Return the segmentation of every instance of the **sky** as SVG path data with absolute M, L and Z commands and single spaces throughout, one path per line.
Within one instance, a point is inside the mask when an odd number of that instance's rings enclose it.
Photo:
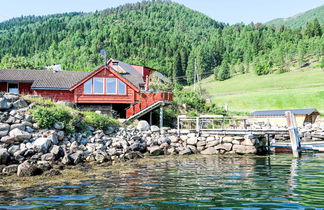
M 172 0 L 190 8 L 201 12 L 218 21 L 233 24 L 242 22 L 247 24 L 253 22 L 259 22 L 263 23 L 271 20 L 277 18 L 289 17 L 316 7 L 324 5 L 324 0 Z M 93 12 L 97 10 L 99 11 L 104 9 L 118 6 L 127 3 L 134 3 L 140 0 L 0 0 L 0 22 L 7 20 L 14 17 L 19 17 L 22 15 L 43 15 L 77 11 L 75 12 Z

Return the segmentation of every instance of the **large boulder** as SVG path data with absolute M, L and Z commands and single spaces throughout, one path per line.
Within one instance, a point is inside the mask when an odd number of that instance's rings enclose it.
M 187 144 L 192 145 L 196 145 L 198 141 L 197 137 L 189 137 L 191 138 L 187 139 Z
M 0 111 L 3 111 L 11 108 L 12 107 L 12 103 L 11 103 L 7 100 L 4 98 L 0 98 Z
M 34 148 L 39 152 L 47 153 L 52 143 L 52 141 L 50 139 L 46 138 L 40 138 L 36 139 L 33 143 Z
M 162 155 L 164 152 L 159 146 L 152 146 L 147 148 L 150 154 L 154 156 Z
M 10 127 L 10 125 L 5 123 L 0 123 L 0 137 L 3 137 L 7 135 L 9 131 Z
M 230 151 L 231 150 L 233 145 L 230 143 L 222 143 L 224 144 L 220 144 L 215 147 L 216 150 L 221 150 Z
M 16 128 L 14 129 L 9 132 L 9 136 L 14 137 L 15 137 L 16 140 L 20 141 L 27 140 L 31 138 L 31 134 L 27 132 L 23 131 L 18 128 Z
M 254 146 L 237 145 L 236 145 L 233 145 L 233 152 L 237 153 L 238 154 L 256 154 L 257 152 L 257 148 Z
M 10 158 L 10 153 L 6 150 L 8 149 L 0 149 L 0 165 L 3 164 L 7 164 L 9 162 Z
M 9 175 L 16 174 L 18 169 L 18 165 L 16 164 L 12 165 L 10 165 L 5 167 L 4 169 L 3 167 L 2 173 Z
M 40 175 L 42 172 L 42 170 L 37 167 L 37 165 L 32 163 L 28 161 L 25 161 L 25 162 L 19 165 L 17 171 L 17 175 L 20 177 L 33 176 Z
M 21 99 L 18 100 L 13 103 L 13 106 L 18 109 L 23 108 L 28 106 L 27 102 L 25 100 Z
M 150 130 L 150 126 L 148 122 L 144 120 L 142 120 L 138 122 L 137 129 L 140 131 L 146 131 Z
M 215 147 L 210 147 L 206 149 L 200 152 L 200 153 L 204 155 L 208 155 L 217 154 L 217 149 L 216 151 Z

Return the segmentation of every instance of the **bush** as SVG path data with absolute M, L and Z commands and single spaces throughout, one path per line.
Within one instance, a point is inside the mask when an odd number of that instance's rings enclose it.
M 83 112 L 84 118 L 85 123 L 86 123 L 92 126 L 96 129 L 99 129 L 104 130 L 108 128 L 106 127 L 115 127 L 119 126 L 119 122 L 111 117 L 110 117 L 107 115 L 98 114 L 94 112 Z
M 42 128 L 49 128 L 53 127 L 54 123 L 59 122 L 61 122 L 64 126 L 66 131 L 69 132 L 74 132 L 77 130 L 82 130 L 84 127 L 79 113 L 68 107 L 60 105 L 54 105 L 56 106 L 45 107 L 41 106 L 37 106 L 31 111 L 33 118 L 38 125 Z

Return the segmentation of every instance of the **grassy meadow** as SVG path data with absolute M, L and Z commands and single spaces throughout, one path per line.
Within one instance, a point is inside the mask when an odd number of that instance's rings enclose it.
M 202 80 L 202 88 L 213 102 L 221 106 L 228 105 L 230 111 L 249 112 L 257 110 L 278 109 L 282 109 L 315 108 L 324 114 L 324 71 L 319 69 L 309 69 L 305 70 L 298 70 L 281 74 L 274 74 L 261 76 L 257 76 L 253 74 L 249 74 L 239 75 L 224 81 L 215 81 L 213 76 Z

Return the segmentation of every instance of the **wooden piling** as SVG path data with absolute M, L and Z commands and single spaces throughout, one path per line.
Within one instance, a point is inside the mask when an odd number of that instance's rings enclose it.
M 297 158 L 300 157 L 300 138 L 297 125 L 296 119 L 294 115 L 291 111 L 287 111 L 286 113 L 285 111 L 285 116 L 287 120 L 287 122 L 288 130 L 291 142 L 291 146 L 293 154 L 293 156 Z

